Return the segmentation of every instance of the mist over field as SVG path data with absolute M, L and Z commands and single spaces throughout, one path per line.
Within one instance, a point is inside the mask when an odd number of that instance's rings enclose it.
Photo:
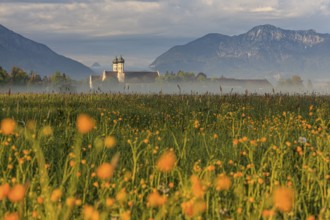
M 78 84 L 67 86 L 68 85 L 60 86 L 10 86 L 8 85 L 0 87 L 0 93 L 5 94 L 29 93 L 42 94 L 78 94 L 82 93 L 87 94 L 128 94 L 174 94 L 197 95 L 206 95 L 204 94 L 215 95 L 241 94 L 248 95 L 280 94 L 303 95 L 330 95 L 330 89 L 326 87 L 322 88 L 323 87 L 309 89 L 305 88 L 280 88 L 276 87 L 268 88 L 250 88 L 232 87 L 224 86 L 218 83 L 155 83 L 123 84 L 107 86 L 109 85 L 101 85 L 90 88 L 87 83 L 76 83 Z
M 47 220 L 78 220 L 193 219 L 326 220 L 330 217 L 330 0 L 237 0 L 233 1 L 223 0 L 0 0 L 0 220 L 34 219 Z

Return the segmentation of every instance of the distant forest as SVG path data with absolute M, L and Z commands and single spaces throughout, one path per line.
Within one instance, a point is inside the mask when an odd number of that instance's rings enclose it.
M 0 66 L 0 85 L 15 85 L 19 86 L 30 85 L 43 85 L 56 84 L 60 84 L 65 82 L 69 83 L 72 81 L 69 76 L 68 76 L 64 73 L 59 72 L 59 71 L 54 73 L 50 76 L 44 76 L 42 77 L 38 74 L 32 71 L 28 73 L 26 72 L 22 69 L 18 67 L 13 67 L 9 73 L 4 69 Z
M 76 84 L 78 82 L 72 79 L 67 75 L 58 71 L 49 76 L 42 76 L 39 74 L 32 71 L 28 73 L 22 69 L 15 66 L 8 72 L 0 66 L 0 85 L 30 86 L 34 86 L 38 85 L 43 86 L 47 86 L 51 85 L 54 86 Z M 193 72 L 186 72 L 181 70 L 175 73 L 173 72 L 167 72 L 163 74 L 156 78 L 156 82 L 173 82 L 177 83 L 184 82 L 210 82 L 220 78 L 208 78 L 207 75 L 202 72 L 197 74 Z M 294 75 L 290 78 L 282 79 L 278 79 L 276 87 L 282 88 L 289 87 L 304 87 L 302 78 L 298 75 Z M 313 87 L 311 80 L 308 80 L 305 85 L 308 89 L 312 89 Z M 86 77 L 86 84 L 88 79 Z M 84 81 L 79 82 L 81 83 Z

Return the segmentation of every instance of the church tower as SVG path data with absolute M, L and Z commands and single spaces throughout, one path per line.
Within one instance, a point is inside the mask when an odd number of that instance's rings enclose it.
M 125 61 L 121 55 L 119 59 L 117 59 L 117 77 L 119 82 L 125 82 L 125 80 L 124 65 Z
M 116 57 L 113 61 L 113 72 L 117 72 L 118 70 L 118 58 Z

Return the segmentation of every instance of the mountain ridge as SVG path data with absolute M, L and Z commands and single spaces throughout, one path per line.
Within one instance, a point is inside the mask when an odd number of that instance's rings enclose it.
M 287 30 L 271 25 L 266 24 L 254 27 L 247 32 L 242 34 L 232 36 L 215 33 L 208 34 L 201 37 L 186 44 L 174 46 L 154 60 L 150 66 L 154 70 L 174 72 L 181 70 L 185 71 L 202 72 L 215 76 L 224 75 L 238 77 L 261 77 L 268 76 L 279 73 L 288 75 L 297 74 L 306 77 L 316 76 L 321 77 L 326 77 L 330 70 L 330 34 L 320 34 L 313 30 Z
M 0 66 L 1 66 L 8 71 L 14 66 L 20 67 L 26 71 L 34 71 L 39 74 L 48 76 L 53 73 L 57 71 L 65 73 L 73 78 L 80 79 L 85 78 L 93 72 L 90 68 L 72 59 L 56 53 L 47 46 L 43 44 L 36 42 L 21 35 L 11 30 L 0 24 Z

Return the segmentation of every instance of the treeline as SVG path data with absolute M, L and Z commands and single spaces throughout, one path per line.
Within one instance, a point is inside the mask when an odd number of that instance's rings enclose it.
M 296 75 L 294 75 L 290 78 L 282 78 L 278 80 L 278 86 L 281 87 L 293 87 L 291 86 L 298 87 L 303 87 L 303 81 L 300 76 Z
M 49 77 L 45 76 L 42 77 L 38 74 L 32 71 L 28 73 L 26 72 L 22 69 L 18 67 L 13 67 L 10 72 L 8 72 L 0 66 L 0 85 L 15 85 L 19 86 L 30 85 L 47 85 L 51 84 L 54 85 L 66 83 L 71 83 L 72 81 L 69 76 L 68 76 L 64 73 L 62 73 L 58 71 L 54 73 L 50 76 Z
M 156 79 L 157 81 L 166 82 L 189 82 L 200 81 L 204 81 L 208 80 L 207 76 L 206 74 L 201 72 L 196 75 L 195 73 L 191 72 L 177 71 L 179 72 L 175 73 L 171 72 L 172 73 L 166 72 L 165 74 L 161 75 Z

